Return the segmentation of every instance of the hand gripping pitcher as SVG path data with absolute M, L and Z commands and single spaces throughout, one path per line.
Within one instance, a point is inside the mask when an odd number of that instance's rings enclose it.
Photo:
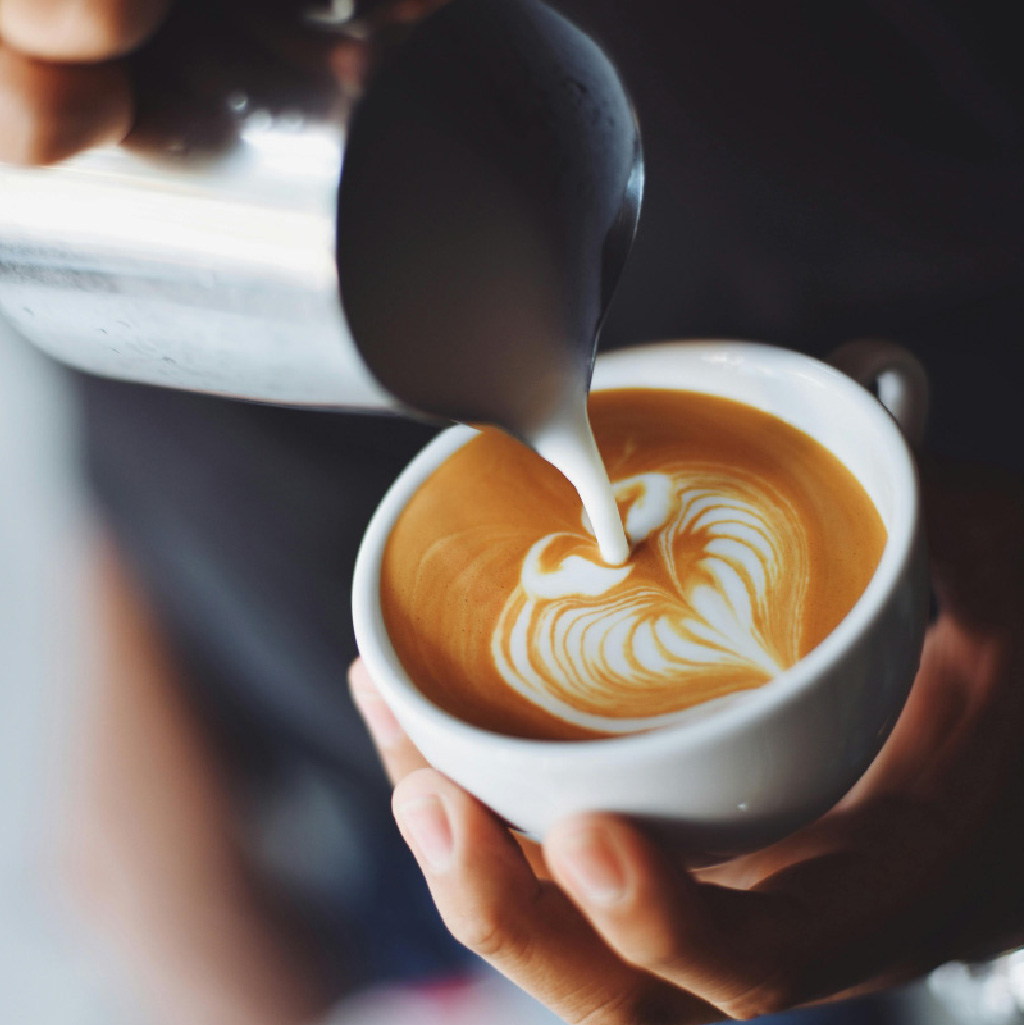
M 389 410 L 434 419 L 496 424 L 527 440 L 563 406 L 586 397 L 599 325 L 634 236 L 643 183 L 641 150 L 634 112 L 612 63 L 588 36 L 540 0 L 451 0 L 411 27 L 379 58 L 358 99 L 347 103 L 335 94 L 263 104 L 242 80 L 232 86 L 230 64 L 196 47 L 190 71 L 219 76 L 222 114 L 232 129 L 215 146 L 190 144 L 187 131 L 162 145 L 96 150 L 47 169 L 0 168 L 0 315 L 51 356 L 87 371 L 140 382 L 302 407 Z

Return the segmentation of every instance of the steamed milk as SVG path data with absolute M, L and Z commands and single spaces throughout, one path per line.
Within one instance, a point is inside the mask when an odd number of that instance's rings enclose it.
M 627 536 L 618 507 L 616 496 L 610 484 L 606 469 L 595 441 L 585 403 L 564 406 L 561 416 L 553 419 L 527 439 L 533 449 L 559 469 L 574 487 L 581 500 L 588 528 L 596 540 L 602 559 L 610 565 L 624 564 L 630 556 L 630 540 Z
M 498 732 L 527 737 L 567 739 L 634 732 L 673 722 L 696 707 L 760 686 L 805 655 L 835 628 L 863 592 L 881 557 L 887 533 L 864 489 L 835 457 L 809 436 L 765 413 L 728 400 L 682 391 L 627 389 L 594 394 L 589 407 L 596 443 L 611 483 L 615 520 L 625 526 L 627 562 L 599 502 L 586 515 L 570 482 L 533 452 L 497 431 L 485 431 L 450 457 L 423 485 L 402 513 L 385 549 L 381 580 L 382 609 L 390 638 L 409 675 L 429 698 L 461 719 Z M 573 432 L 553 435 L 548 459 L 572 452 Z M 592 518 L 601 522 L 605 537 L 599 547 Z

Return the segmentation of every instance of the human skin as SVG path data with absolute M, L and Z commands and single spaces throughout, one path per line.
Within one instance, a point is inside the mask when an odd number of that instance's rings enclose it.
M 352 689 L 396 785 L 393 804 L 400 829 L 416 855 L 440 912 L 455 936 L 570 1022 L 598 1025 L 678 1025 L 752 1016 L 868 992 L 914 978 L 947 959 L 988 956 L 1024 942 L 1024 882 L 1018 866 L 1024 837 L 1024 743 L 1024 488 L 1018 477 L 974 467 L 927 464 L 924 474 L 924 502 L 939 612 L 926 637 L 921 666 L 904 712 L 874 765 L 839 805 L 818 822 L 767 849 L 700 873 L 687 870 L 684 851 L 661 847 L 622 817 L 588 814 L 557 825 L 539 850 L 518 843 L 482 805 L 424 763 L 383 704 L 362 664 L 353 667 Z
M 0 5 L 0 161 L 21 164 L 43 164 L 57 161 L 87 147 L 122 141 L 132 125 L 133 106 L 126 72 L 115 59 L 135 46 L 155 30 L 165 12 L 166 0 L 129 3 L 118 0 L 96 0 L 92 4 L 63 0 L 5 0 Z
M 940 612 L 927 637 L 920 671 L 904 713 L 874 766 L 833 812 L 798 834 L 764 851 L 697 875 L 686 870 L 684 852 L 660 848 L 629 822 L 612 816 L 585 816 L 559 825 L 538 849 L 520 846 L 483 807 L 424 764 L 384 707 L 362 667 L 353 669 L 353 688 L 397 786 L 394 802 L 399 825 L 419 860 L 440 912 L 457 937 L 568 1020 L 596 1025 L 650 1025 L 738 1018 L 875 989 L 912 977 L 946 959 L 987 954 L 1023 941 L 1024 875 L 1018 868 L 1024 837 L 1024 803 L 1018 786 L 1024 757 L 1024 671 L 1020 625 L 1024 618 L 1024 502 L 1020 480 L 970 467 L 930 466 L 925 475 L 925 506 Z M 133 129 L 135 105 L 122 56 L 156 33 L 168 6 L 161 0 L 0 0 L 0 159 L 25 164 L 50 163 L 92 145 L 122 141 Z M 362 66 L 362 50 L 343 42 L 328 58 L 336 77 L 355 81 Z M 394 9 L 404 18 L 420 10 L 401 3 Z
M 173 0 L 1 0 L 0 5 L 0 161 L 24 166 L 56 163 L 88 148 L 126 141 L 144 146 L 191 133 L 201 145 L 217 144 L 234 128 L 225 104 L 228 91 L 244 88 L 257 105 L 272 107 L 279 96 L 287 104 L 330 95 L 335 86 L 339 99 L 359 91 L 382 30 L 415 21 L 446 0 L 379 0 L 344 25 L 325 32 L 298 15 L 318 5 L 297 0 L 222 0 L 215 4 L 175 4 Z M 235 79 L 218 79 L 220 65 L 230 66 Z M 134 55 L 143 47 L 145 59 L 133 62 Z

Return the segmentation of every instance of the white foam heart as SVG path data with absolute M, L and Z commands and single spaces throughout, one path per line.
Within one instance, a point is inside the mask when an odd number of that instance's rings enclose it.
M 806 539 L 793 506 L 768 482 L 750 474 L 725 473 L 711 466 L 689 466 L 639 475 L 614 482 L 616 497 L 625 508 L 625 527 L 633 545 L 647 540 L 660 564 L 656 579 L 633 572 L 634 566 L 610 567 L 575 550 L 552 565 L 546 555 L 557 534 L 540 539 L 525 557 L 519 584 L 504 607 L 492 636 L 492 656 L 505 683 L 553 715 L 586 728 L 623 733 L 670 721 L 694 701 L 685 692 L 711 672 L 727 670 L 757 686 L 797 660 L 809 562 Z

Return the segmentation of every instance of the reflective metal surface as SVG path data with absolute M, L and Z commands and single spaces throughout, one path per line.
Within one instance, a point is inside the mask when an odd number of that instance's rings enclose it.
M 634 236 L 644 170 L 635 116 L 617 73 L 597 44 L 540 0 L 453 0 L 389 40 L 355 108 L 336 85 L 304 74 L 301 89 L 280 84 L 281 97 L 309 97 L 304 114 L 273 95 L 255 110 L 246 87 L 236 88 L 211 42 L 193 57 L 217 84 L 197 106 L 183 86 L 177 108 L 166 80 L 153 87 L 201 138 L 204 124 L 219 123 L 216 146 L 195 147 L 171 140 L 162 150 L 97 150 L 50 169 L 0 169 L 0 315 L 51 356 L 82 369 L 135 381 L 285 404 L 413 412 L 427 417 L 496 423 L 522 436 L 586 392 L 601 319 Z M 351 5 L 333 4 L 328 22 L 348 14 Z
M 334 254 L 335 214 L 344 138 L 342 124 L 277 117 L 257 112 L 243 119 L 238 143 L 230 152 L 203 159 L 138 155 L 122 148 L 91 152 L 53 168 L 24 170 L 0 167 L 0 310 L 23 335 L 56 358 L 82 369 L 130 380 L 282 403 L 354 407 L 388 406 L 389 399 L 360 360 L 340 310 Z

